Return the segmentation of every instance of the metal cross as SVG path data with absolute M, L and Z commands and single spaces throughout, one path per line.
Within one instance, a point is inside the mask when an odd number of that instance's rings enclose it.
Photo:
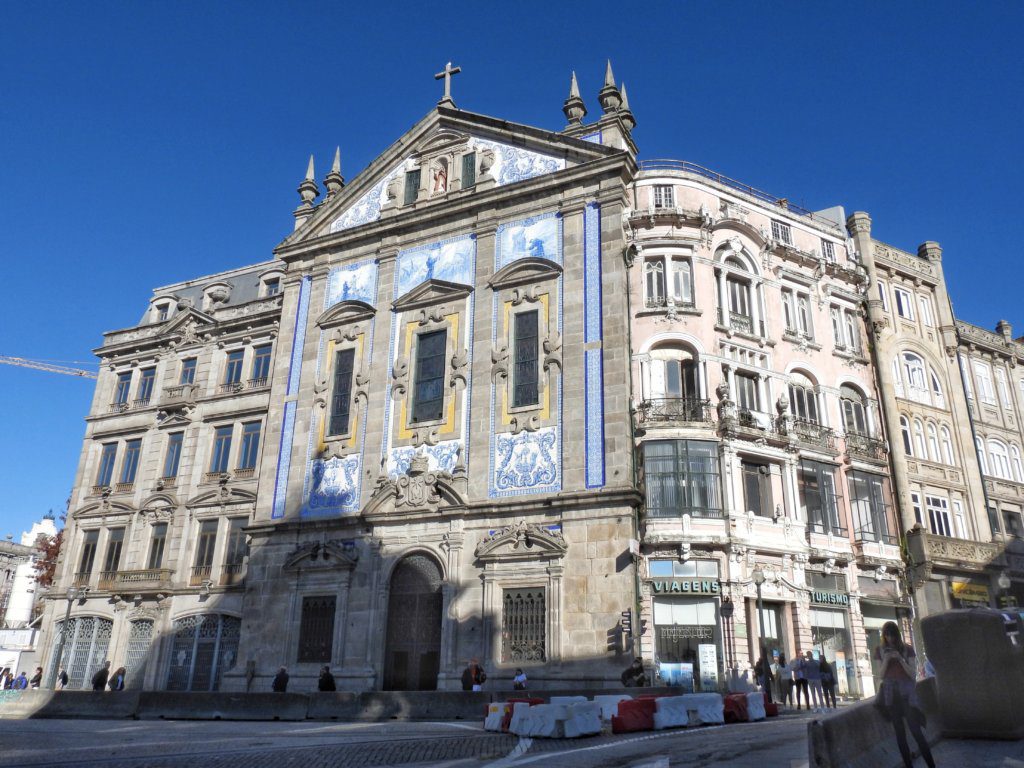
M 457 66 L 453 68 L 450 60 L 443 71 L 434 75 L 436 80 L 444 79 L 444 96 L 438 103 L 443 104 L 448 103 L 454 105 L 454 102 L 451 97 L 451 76 L 461 72 L 461 68 Z

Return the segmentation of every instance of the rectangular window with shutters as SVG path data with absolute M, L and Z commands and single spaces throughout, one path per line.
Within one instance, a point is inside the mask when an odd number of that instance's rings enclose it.
M 476 180 L 476 153 L 470 153 L 462 156 L 461 188 L 466 189 L 475 186 Z
M 404 205 L 409 205 L 416 201 L 419 192 L 421 173 L 419 169 L 408 171 L 405 176 L 404 201 Z
M 335 596 L 303 597 L 297 661 L 301 663 L 330 663 L 332 656 L 336 601 Z
M 443 417 L 444 385 L 446 366 L 446 352 L 447 330 L 439 330 L 418 335 L 416 350 L 416 366 L 414 392 L 413 415 L 412 419 L 414 423 L 439 420 Z
M 771 517 L 773 513 L 770 466 L 766 464 L 742 461 L 741 466 L 744 486 L 745 512 L 753 512 L 756 516 Z
M 172 479 L 177 477 L 179 469 L 184 433 L 178 432 L 169 434 L 162 477 L 165 479 Z
M 97 475 L 96 485 L 100 487 L 105 487 L 110 486 L 112 479 L 113 471 L 116 460 L 117 447 L 117 443 L 108 443 L 103 445 L 102 450 L 99 469 Z
M 535 406 L 539 401 L 538 372 L 538 318 L 539 314 L 537 310 L 516 313 L 514 317 L 514 345 L 513 407 Z
M 543 587 L 510 589 L 503 590 L 502 621 L 502 663 L 516 664 L 527 662 L 544 662 L 546 658 L 546 612 L 545 591 Z
M 125 528 L 114 528 L 108 530 L 108 539 L 104 564 L 104 571 L 108 573 L 112 573 L 117 571 L 120 565 L 125 533 Z
M 93 568 L 98 542 L 99 534 L 99 530 L 89 530 L 84 533 L 82 552 L 79 569 L 79 575 L 87 575 L 91 573 Z
M 830 533 L 845 536 L 846 530 L 839 517 L 839 499 L 835 479 L 835 466 L 824 463 L 804 460 L 800 464 L 798 473 L 800 501 L 804 518 L 813 531 L 820 533 Z
M 242 470 L 255 469 L 258 454 L 261 432 L 261 422 L 250 422 L 243 424 L 241 449 L 238 461 L 238 469 Z
M 152 527 L 147 568 L 152 569 L 157 569 L 162 568 L 168 528 L 168 523 L 155 523 Z
M 350 348 L 336 352 L 335 358 L 333 390 L 331 398 L 331 406 L 328 429 L 328 435 L 342 435 L 348 433 L 350 416 L 352 382 L 355 350 Z

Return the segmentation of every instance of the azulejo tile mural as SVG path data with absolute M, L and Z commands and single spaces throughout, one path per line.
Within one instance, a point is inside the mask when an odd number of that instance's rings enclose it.
M 565 169 L 565 160 L 521 148 L 473 137 L 469 143 L 470 147 L 477 149 L 490 149 L 495 157 L 490 172 L 499 186 L 514 183 Z
M 435 445 L 426 445 L 415 448 L 411 446 L 405 446 L 392 449 L 389 456 L 387 469 L 389 476 L 394 477 L 408 473 L 411 461 L 414 455 L 419 454 L 426 456 L 428 463 L 428 468 L 432 471 L 443 471 L 452 473 L 457 463 L 461 447 L 461 440 L 441 441 Z
M 560 483 L 560 461 L 559 430 L 555 427 L 547 427 L 532 432 L 524 431 L 517 434 L 505 433 L 496 436 L 493 484 L 498 492 L 519 491 L 527 490 L 537 492 L 558 490 Z
M 496 232 L 496 270 L 514 261 L 524 258 L 544 258 L 562 264 L 562 256 L 561 217 L 556 213 L 550 213 L 511 223 L 499 225 Z
M 587 488 L 603 487 L 605 483 L 604 430 L 604 399 L 603 354 L 601 348 L 590 348 L 584 351 L 585 381 L 585 441 L 586 445 L 585 470 Z M 584 210 L 584 286 L 585 300 L 584 339 L 586 343 L 601 342 L 603 337 L 602 316 L 602 284 L 600 216 L 600 205 L 591 202 Z
M 340 302 L 350 300 L 357 300 L 373 305 L 376 300 L 377 266 L 374 261 L 365 261 L 332 269 L 329 274 L 325 295 L 324 310 Z
M 474 281 L 475 235 L 467 235 L 399 252 L 396 262 L 395 279 L 395 298 L 400 297 L 416 286 L 430 279 L 435 279 L 472 286 Z
M 307 506 L 307 514 L 353 513 L 358 511 L 359 501 L 361 455 L 352 454 L 348 456 L 313 460 L 311 470 L 311 485 Z
M 338 218 L 331 224 L 330 231 L 334 233 L 379 220 L 382 205 L 386 202 L 386 189 L 391 180 L 404 172 L 406 161 L 402 162 L 399 166 L 395 168 L 358 199 Z

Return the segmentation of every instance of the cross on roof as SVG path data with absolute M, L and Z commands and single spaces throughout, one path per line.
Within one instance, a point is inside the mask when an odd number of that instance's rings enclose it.
M 452 67 L 450 60 L 442 72 L 435 74 L 435 79 L 439 80 L 443 78 L 445 82 L 444 93 L 443 98 L 439 101 L 439 105 L 446 105 L 455 106 L 454 102 L 451 96 L 451 76 L 461 72 L 461 67 Z

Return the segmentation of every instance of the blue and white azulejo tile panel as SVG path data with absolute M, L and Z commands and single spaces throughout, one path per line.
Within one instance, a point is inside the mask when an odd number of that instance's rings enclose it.
M 328 276 L 325 294 L 324 310 L 338 303 L 349 300 L 357 300 L 372 305 L 376 303 L 377 264 L 372 259 L 332 269 Z
M 597 144 L 603 144 L 603 136 L 602 131 L 598 130 L 596 132 L 586 135 L 579 137 L 584 141 Z
M 561 489 L 559 429 L 555 427 L 546 427 L 533 432 L 523 431 L 517 434 L 505 433 L 496 436 L 492 484 L 499 496 L 533 492 L 551 492 Z
M 328 459 L 317 459 L 312 462 L 311 483 L 306 513 L 310 515 L 346 513 L 358 512 L 359 500 L 361 458 L 359 454 L 352 454 L 347 456 Z
M 500 269 L 513 261 L 529 257 L 544 258 L 559 264 L 562 264 L 562 218 L 557 212 L 536 216 L 520 221 L 499 225 L 496 232 L 496 269 Z
M 391 180 L 405 171 L 406 161 L 402 162 L 399 166 L 395 168 L 366 192 L 349 207 L 331 224 L 330 231 L 335 232 L 341 231 L 375 221 L 379 220 L 382 205 L 386 202 L 386 189 Z
M 470 139 L 469 146 L 478 150 L 489 149 L 494 153 L 494 162 L 490 171 L 498 186 L 514 183 L 565 169 L 565 159 L 530 151 L 522 148 L 474 137 Z
M 402 251 L 397 254 L 395 273 L 395 298 L 400 297 L 416 286 L 430 279 L 435 279 L 472 286 L 474 282 L 475 266 L 475 235 L 464 235 L 443 241 Z
M 272 518 L 278 518 L 283 517 L 285 513 L 289 470 L 292 451 L 296 405 L 295 401 L 285 402 L 285 408 L 284 412 L 276 473 L 272 512 Z
M 585 349 L 585 476 L 587 488 L 602 487 L 605 483 L 605 466 L 603 353 L 598 347 Z M 588 344 L 603 341 L 602 316 L 603 308 L 602 285 L 600 215 L 600 205 L 591 202 L 584 208 L 584 288 L 585 298 L 584 341 Z
M 390 451 L 387 468 L 389 476 L 393 478 L 408 472 L 412 458 L 418 453 L 426 456 L 430 471 L 443 471 L 452 473 L 457 463 L 461 446 L 461 440 L 441 441 L 435 445 L 426 445 L 415 448 L 411 446 L 406 446 L 394 448 Z

